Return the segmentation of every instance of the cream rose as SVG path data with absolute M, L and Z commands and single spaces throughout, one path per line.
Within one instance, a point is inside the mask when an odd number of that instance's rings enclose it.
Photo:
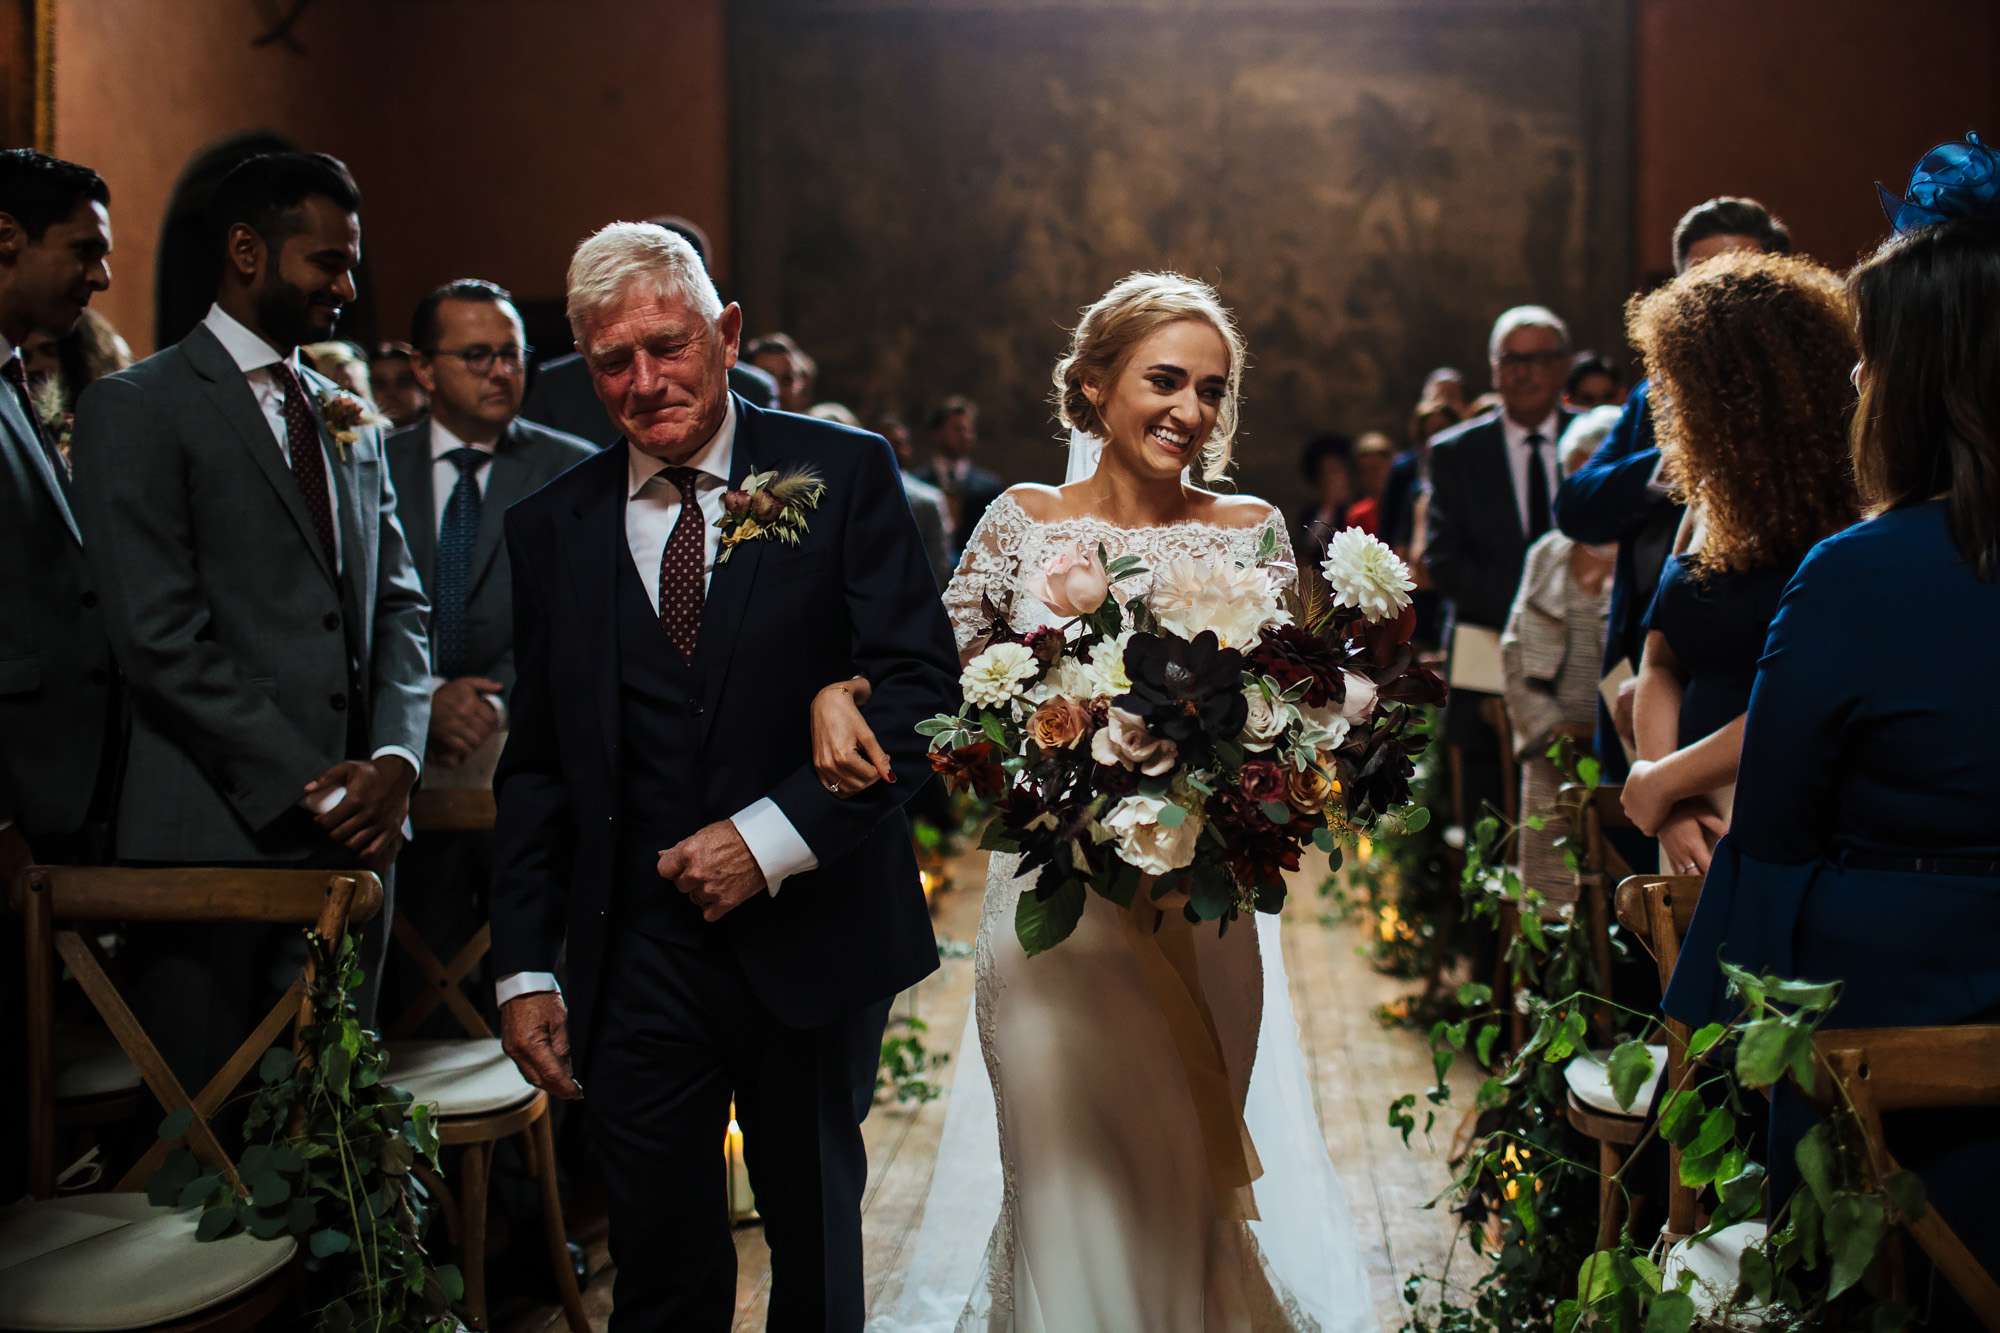
M 1159 875 L 1185 867 L 1193 860 L 1201 827 L 1200 817 L 1190 811 L 1175 828 L 1159 824 L 1159 816 L 1169 802 L 1140 794 L 1123 798 L 1101 822 L 1111 835 L 1119 857 L 1128 864 L 1145 873 Z
M 1174 741 L 1152 736 L 1139 716 L 1113 706 L 1109 711 L 1106 725 L 1092 736 L 1091 757 L 1101 765 L 1135 768 L 1147 776 L 1159 776 L 1169 772 L 1177 761 L 1178 748 Z
M 1251 686 L 1242 691 L 1249 706 L 1240 739 L 1245 748 L 1254 751 L 1267 751 L 1284 732 L 1288 719 L 1286 709 L 1269 698 L 1261 687 Z
M 1377 698 L 1377 688 L 1373 681 L 1364 676 L 1351 672 L 1343 671 L 1345 695 L 1340 715 L 1351 725 L 1361 725 L 1372 715 Z

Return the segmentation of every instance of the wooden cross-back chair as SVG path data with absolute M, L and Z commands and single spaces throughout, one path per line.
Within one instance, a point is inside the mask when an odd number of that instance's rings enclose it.
M 463 986 L 473 978 L 491 946 L 491 924 L 485 922 L 446 964 L 414 925 L 400 915 L 391 924 L 391 936 L 428 984 L 387 1030 L 388 1080 L 434 1108 L 441 1146 L 460 1149 L 456 1195 L 444 1180 L 426 1172 L 461 1255 L 467 1314 L 475 1327 L 487 1327 L 486 1269 L 488 1185 L 495 1143 L 517 1135 L 529 1170 L 537 1179 L 542 1204 L 545 1246 L 571 1333 L 588 1333 L 588 1324 L 569 1251 L 559 1191 L 548 1095 L 524 1081 Z M 420 790 L 412 797 L 411 818 L 416 835 L 492 831 L 497 811 L 490 788 Z M 457 1019 L 464 1037 L 417 1040 L 412 1034 L 441 1004 Z M 426 893 L 429 885 L 405 884 L 405 892 Z
M 1884 1181 L 1900 1169 L 1883 1136 L 1882 1114 L 1896 1111 L 1980 1107 L 2000 1109 L 2000 1025 L 1822 1030 L 1814 1036 L 1817 1048 L 1844 1087 L 1846 1097 L 1868 1140 L 1862 1168 L 1864 1189 L 1879 1192 Z M 1927 1208 L 1919 1217 L 1903 1219 L 1901 1225 L 1989 1331 L 2000 1333 L 2000 1285 L 1939 1213 Z M 1899 1244 L 1893 1244 L 1885 1260 L 1892 1297 L 1907 1302 L 1904 1259 Z M 1823 1078 L 1815 1096 L 1823 1107 L 1832 1105 L 1836 1094 Z
M 1617 915 L 1623 927 L 1655 957 L 1663 995 L 1679 959 L 1681 945 L 1698 904 L 1703 881 L 1701 876 L 1638 875 L 1625 878 L 1616 889 Z M 1699 1230 L 1706 1221 L 1699 1207 L 1697 1190 L 1680 1183 L 1681 1149 L 1669 1145 L 1667 1179 L 1668 1216 L 1663 1233 L 1674 1242 Z M 1668 1017 L 1666 1087 L 1681 1087 L 1687 1068 L 1686 1050 L 1690 1032 L 1686 1025 Z
M 382 885 L 370 873 L 249 869 L 130 869 L 30 866 L 11 885 L 10 906 L 22 918 L 27 1026 L 28 1178 L 32 1199 L 0 1212 L 0 1325 L 11 1328 L 130 1328 L 187 1333 L 251 1328 L 274 1311 L 294 1284 L 296 1244 L 289 1236 L 264 1242 L 243 1234 L 203 1244 L 195 1239 L 197 1213 L 154 1208 L 141 1191 L 174 1143 L 157 1143 L 108 1193 L 56 1197 L 54 1009 L 58 959 L 70 972 L 164 1111 L 190 1114 L 183 1142 L 207 1167 L 241 1190 L 234 1158 L 218 1138 L 212 1119 L 285 1031 L 310 1020 L 311 956 L 285 993 L 204 1087 L 190 1097 L 113 981 L 89 927 L 114 922 L 306 925 L 332 941 L 381 907 Z

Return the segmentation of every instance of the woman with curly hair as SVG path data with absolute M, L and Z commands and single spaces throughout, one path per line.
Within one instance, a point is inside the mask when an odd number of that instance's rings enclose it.
M 1848 375 L 1856 357 L 1852 318 L 1842 280 L 1821 265 L 1789 255 L 1739 252 L 1709 260 L 1627 307 L 1628 334 L 1656 381 L 1656 425 L 1666 479 L 1690 506 L 1700 538 L 1666 564 L 1649 615 L 1634 716 L 1638 756 L 1622 791 L 1625 809 L 1642 831 L 1661 840 L 1663 868 L 1683 874 L 1707 870 L 1714 842 L 1728 826 L 1746 710 L 1764 638 L 1787 582 L 1811 546 L 1854 521 L 1859 509 L 1846 440 L 1855 394 Z

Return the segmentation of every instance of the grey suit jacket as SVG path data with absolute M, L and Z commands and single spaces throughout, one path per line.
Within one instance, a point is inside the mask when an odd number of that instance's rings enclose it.
M 114 674 L 95 583 L 85 560 L 80 528 L 64 488 L 12 388 L 0 382 L 0 674 L 0 820 L 12 819 L 27 838 L 70 835 L 83 826 L 97 782 L 113 707 Z
M 506 510 L 597 450 L 589 441 L 516 418 L 507 428 L 490 464 L 472 556 L 467 625 L 469 673 L 498 679 L 510 693 L 514 682 L 512 581 L 503 539 L 503 521 Z M 426 418 L 388 436 L 384 446 L 414 565 L 427 597 L 434 595 L 438 541 L 437 504 L 429 422 Z
M 344 451 L 321 426 L 336 490 L 344 572 L 338 579 L 315 536 L 292 474 L 245 377 L 213 334 L 201 326 L 180 343 L 89 387 L 78 408 L 74 491 L 113 651 L 125 673 L 133 716 L 120 797 L 117 850 L 126 858 L 184 862 L 292 860 L 328 850 L 324 836 L 295 809 L 306 783 L 341 758 L 364 758 L 391 744 L 423 755 L 429 715 L 427 608 L 401 527 L 377 427 L 364 428 Z M 313 404 L 332 382 L 307 370 Z
M 946 587 L 954 571 L 949 513 L 946 498 L 937 487 L 905 471 L 901 475 L 906 497 L 922 538 L 926 556 L 941 591 Z

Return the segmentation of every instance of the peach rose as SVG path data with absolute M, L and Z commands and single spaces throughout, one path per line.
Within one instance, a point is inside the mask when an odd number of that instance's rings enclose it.
M 1100 765 L 1135 769 L 1148 776 L 1160 776 L 1170 771 L 1177 761 L 1178 747 L 1174 741 L 1151 735 L 1141 717 L 1115 706 L 1108 709 L 1105 727 L 1094 735 L 1091 745 L 1092 758 Z
M 1045 701 L 1035 709 L 1027 721 L 1026 730 L 1031 740 L 1044 750 L 1074 747 L 1084 735 L 1089 721 L 1089 712 L 1082 704 L 1065 696 L 1056 696 Z
M 1087 550 L 1079 543 L 1057 553 L 1028 586 L 1027 591 L 1046 606 L 1053 615 L 1069 618 L 1090 614 L 1100 607 L 1109 593 L 1109 579 L 1104 567 L 1094 552 Z
M 1309 767 L 1302 771 L 1289 767 L 1286 772 L 1287 788 L 1286 798 L 1294 808 L 1305 814 L 1316 814 L 1322 811 L 1334 793 L 1334 784 L 1316 768 Z

